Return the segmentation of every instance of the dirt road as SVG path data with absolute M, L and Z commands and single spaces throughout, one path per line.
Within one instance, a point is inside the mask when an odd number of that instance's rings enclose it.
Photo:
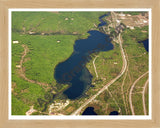
M 139 77 L 138 76 L 138 80 L 137 78 L 133 84 L 132 84 L 129 95 L 129 101 L 132 114 L 133 115 L 135 115 L 134 108 L 132 102 L 132 92 L 134 88 L 134 87 L 138 81 L 146 75 L 149 71 L 146 72 Z
M 145 82 L 142 94 L 143 104 L 144 115 L 147 115 L 145 102 L 145 91 L 149 81 L 149 79 Z
M 117 77 L 116 77 L 107 84 L 94 95 L 90 98 L 83 104 L 74 112 L 70 115 L 79 115 L 82 109 L 86 106 L 92 101 L 99 95 L 107 89 L 109 89 L 107 88 L 111 85 L 124 74 L 125 71 L 127 66 L 127 62 L 126 58 L 122 45 L 121 34 L 119 34 L 118 39 L 119 44 L 120 48 L 123 61 L 123 65 L 121 71 L 118 75 Z M 114 21 L 112 22 L 116 22 L 117 18 L 116 20 L 116 15 L 113 11 L 112 13 L 114 14 L 114 19 L 113 17 Z
M 48 86 L 49 84 L 44 83 L 32 80 L 30 80 L 30 79 L 26 77 L 23 67 L 24 58 L 27 54 L 27 53 L 29 50 L 27 46 L 23 44 L 22 46 L 24 49 L 24 51 L 20 61 L 20 68 L 21 66 L 20 71 L 20 76 L 25 80 L 31 83 L 35 83 L 41 86 Z
M 74 112 L 70 115 L 79 115 L 79 114 L 84 107 L 86 106 L 92 101 L 99 95 L 104 91 L 112 84 L 123 75 L 126 69 L 127 65 L 127 63 L 124 51 L 122 46 L 121 35 L 122 34 L 119 34 L 118 39 L 119 39 L 119 43 L 121 51 L 121 53 L 123 60 L 123 65 L 121 71 L 117 77 L 112 80 L 107 84 L 99 91 L 94 95 L 90 98 L 83 104 Z

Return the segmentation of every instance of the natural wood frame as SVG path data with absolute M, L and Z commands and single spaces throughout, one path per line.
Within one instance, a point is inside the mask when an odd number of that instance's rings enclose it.
M 112 127 L 116 127 L 120 128 L 127 127 L 151 128 L 156 128 L 160 127 L 160 117 L 159 119 L 160 111 L 160 89 L 159 87 L 160 83 L 160 79 L 157 79 L 160 75 L 158 71 L 160 70 L 158 67 L 160 63 L 159 54 L 160 50 L 159 49 L 160 45 L 159 40 L 160 42 L 160 17 L 158 17 L 160 10 L 160 0 L 131 0 L 133 1 L 125 0 L 99 0 L 101 1 L 92 0 L 88 1 L 84 0 L 75 0 L 71 1 L 61 0 L 27 0 L 29 1 L 23 0 L 0 0 L 0 87 L 1 85 L 0 92 L 0 128 L 15 128 L 13 127 L 20 128 L 24 128 L 31 127 L 29 128 L 44 127 L 50 128 L 52 127 L 79 128 L 102 127 L 100 128 Z M 29 120 L 31 121 L 25 120 L 8 120 L 8 9 L 10 8 L 151 8 L 152 10 L 152 95 L 152 120 Z

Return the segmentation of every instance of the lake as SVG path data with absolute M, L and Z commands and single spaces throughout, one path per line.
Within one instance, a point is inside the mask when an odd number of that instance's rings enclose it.
M 139 43 L 143 43 L 144 47 L 148 53 L 149 51 L 149 40 L 147 38 L 146 40 L 140 41 L 139 42 Z
M 120 114 L 116 111 L 112 111 L 112 113 L 111 111 L 109 115 L 118 115 Z
M 69 86 L 69 88 L 63 92 L 69 99 L 73 99 L 80 98 L 85 92 L 88 89 L 93 85 L 91 85 L 92 81 L 92 76 L 86 67 L 86 63 L 90 61 L 91 59 L 90 55 L 93 53 L 103 51 L 108 51 L 113 49 L 113 44 L 112 46 L 111 40 L 109 36 L 99 31 L 95 30 L 92 30 L 87 32 L 91 35 L 86 39 L 82 39 L 75 41 L 74 50 L 71 56 L 66 60 L 65 61 L 58 64 L 55 69 L 54 76 L 58 84 L 68 84 Z M 103 17 L 100 17 L 100 19 L 103 18 L 104 16 L 103 14 Z
M 94 107 L 87 107 L 82 114 L 83 115 L 96 115 L 98 114 L 94 111 Z M 110 112 L 109 116 L 110 115 L 119 115 L 118 111 L 114 111 Z
M 94 108 L 92 107 L 87 107 L 82 114 L 83 115 L 98 115 L 96 114 L 98 113 L 94 112 Z
M 107 14 L 105 14 L 99 17 L 99 21 L 102 22 L 97 26 L 99 27 L 103 26 L 107 24 L 103 19 L 104 17 L 109 15 L 109 13 Z

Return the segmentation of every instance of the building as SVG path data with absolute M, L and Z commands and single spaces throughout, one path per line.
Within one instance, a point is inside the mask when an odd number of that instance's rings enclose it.
M 15 44 L 19 43 L 19 41 L 13 41 L 13 44 Z

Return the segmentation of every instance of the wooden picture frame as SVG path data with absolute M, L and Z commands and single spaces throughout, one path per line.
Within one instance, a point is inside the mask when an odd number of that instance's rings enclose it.
M 108 0 L 104 1 L 93 1 L 95 0 L 87 1 L 81 0 L 73 1 L 69 1 L 61 0 L 63 1 L 53 0 L 54 1 L 46 0 L 39 0 L 33 1 L 17 0 L 13 1 L 9 0 L 8 1 L 0 0 L 0 29 L 1 27 L 0 34 L 0 56 L 1 54 L 0 61 L 0 83 L 1 87 L 0 92 L 0 102 L 1 100 L 0 109 L 0 127 L 5 128 L 9 128 L 13 127 L 20 128 L 24 128 L 31 127 L 29 128 L 41 127 L 45 127 L 49 128 L 54 127 L 70 128 L 74 127 L 79 128 L 83 127 L 85 128 L 96 127 L 96 128 L 100 127 L 104 128 L 109 127 L 117 127 L 121 128 L 126 127 L 139 127 L 152 128 L 150 127 L 156 128 L 160 127 L 160 117 L 159 119 L 160 111 L 160 103 L 159 105 L 160 97 L 160 91 L 159 86 L 160 82 L 159 77 L 159 69 L 158 67 L 160 62 L 158 54 L 159 54 L 159 49 L 158 51 L 160 38 L 158 35 L 160 34 L 159 29 L 159 25 L 160 19 L 158 16 L 160 9 L 159 4 L 160 4 L 159 0 L 146 0 L 136 1 L 118 0 L 112 1 Z M 8 45 L 9 25 L 8 27 L 9 12 L 8 14 L 10 8 L 151 8 L 152 10 L 152 55 L 152 94 L 152 119 L 144 120 L 135 120 L 137 119 L 131 120 L 9 120 L 9 114 L 8 103 L 9 103 L 8 96 L 8 70 L 9 72 L 8 65 L 9 61 L 8 60 Z

